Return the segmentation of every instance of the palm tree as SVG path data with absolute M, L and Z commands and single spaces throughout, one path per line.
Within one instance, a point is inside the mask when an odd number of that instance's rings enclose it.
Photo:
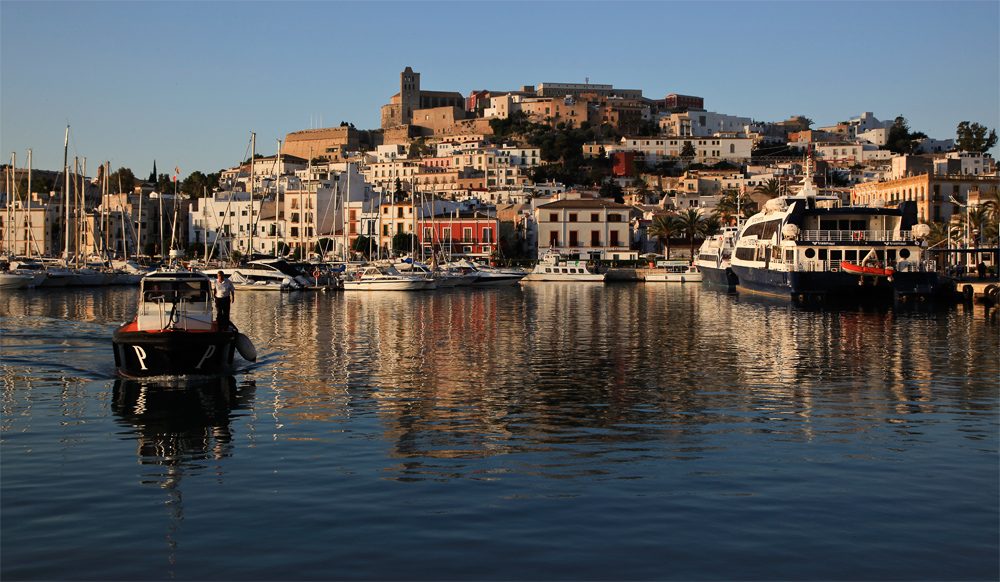
M 702 233 L 704 219 L 699 210 L 691 208 L 684 211 L 678 216 L 679 224 L 679 230 L 686 235 L 690 245 L 692 261 L 694 257 L 695 237 Z
M 754 190 L 754 193 L 764 194 L 770 198 L 775 198 L 779 196 L 781 188 L 779 180 L 773 177 L 766 182 L 757 186 Z
M 713 215 L 703 220 L 700 234 L 701 234 L 703 238 L 708 238 L 720 232 L 722 225 L 718 217 Z
M 649 185 L 647 179 L 639 174 L 635 181 L 636 197 L 639 203 L 646 204 L 650 193 Z
M 927 238 L 929 247 L 935 247 L 943 244 L 948 246 L 950 241 L 956 241 L 959 239 L 961 230 L 956 224 L 948 222 L 936 222 L 920 221 L 924 224 L 928 225 L 931 229 Z
M 728 225 L 732 223 L 733 217 L 739 215 L 743 218 L 747 218 L 753 215 L 756 210 L 756 203 L 747 195 L 737 190 L 727 190 L 722 198 L 716 206 L 714 214 L 720 221 Z
M 665 249 L 665 257 L 669 259 L 672 236 L 679 230 L 678 220 L 676 216 L 672 215 L 665 215 L 654 218 L 652 225 L 646 229 L 647 236 L 656 238 L 661 247 Z

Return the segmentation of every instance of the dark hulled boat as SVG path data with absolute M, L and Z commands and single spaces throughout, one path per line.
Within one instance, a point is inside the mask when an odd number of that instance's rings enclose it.
M 211 280 L 203 273 L 184 271 L 164 271 L 149 274 L 141 280 L 139 305 L 136 318 L 115 330 L 112 340 L 116 367 L 123 376 L 133 377 L 195 375 L 213 375 L 231 371 L 236 349 L 246 359 L 253 361 L 257 357 L 251 341 L 230 324 L 227 329 L 220 329 L 214 319 Z

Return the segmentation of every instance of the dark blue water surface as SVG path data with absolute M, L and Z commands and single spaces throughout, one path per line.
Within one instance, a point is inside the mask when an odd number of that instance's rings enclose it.
M 688 285 L 538 283 L 503 289 L 460 289 L 413 293 L 239 293 L 232 319 L 256 342 L 261 358 L 223 378 L 129 381 L 115 377 L 110 339 L 113 328 L 135 314 L 136 289 L 18 290 L 0 294 L 2 421 L 0 460 L 0 577 L 7 580 L 992 580 L 1000 579 L 1000 463 L 998 459 L 998 328 L 996 311 L 978 305 L 896 311 L 811 311 Z

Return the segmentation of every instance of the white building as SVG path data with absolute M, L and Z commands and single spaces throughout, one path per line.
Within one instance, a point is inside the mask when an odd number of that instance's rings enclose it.
M 213 197 L 198 199 L 196 206 L 192 206 L 189 223 L 189 241 L 205 243 L 206 252 L 215 247 L 214 256 L 230 257 L 233 250 L 245 256 L 251 253 L 277 255 L 297 250 L 302 257 L 310 256 L 320 239 L 329 239 L 332 243 L 330 254 L 341 257 L 358 233 L 345 232 L 344 224 L 353 209 L 356 225 L 361 223 L 358 210 L 367 208 L 377 199 L 370 184 L 366 183 L 353 164 L 340 164 L 344 166 L 342 173 L 325 166 L 327 179 L 302 180 L 293 176 L 282 177 L 278 195 L 265 196 L 255 193 L 252 199 L 248 193 L 230 191 L 218 192 Z
M 658 163 L 667 158 L 679 158 L 686 144 L 691 144 L 695 152 L 694 163 L 712 163 L 728 160 L 738 162 L 751 158 L 752 139 L 745 137 L 739 137 L 733 134 L 719 136 L 687 138 L 655 136 L 651 137 L 623 137 L 619 145 L 607 147 L 608 155 L 620 151 L 629 151 L 641 153 L 645 156 L 647 164 Z
M 547 249 L 552 248 L 569 257 L 587 260 L 636 260 L 638 252 L 630 250 L 630 207 L 605 199 L 564 198 L 556 201 L 532 200 L 537 236 L 534 246 L 540 257 Z
M 662 132 L 670 136 L 706 137 L 721 133 L 746 133 L 748 125 L 752 124 L 752 118 L 733 116 L 714 112 L 702 111 L 689 111 L 681 113 L 660 114 L 659 123 Z

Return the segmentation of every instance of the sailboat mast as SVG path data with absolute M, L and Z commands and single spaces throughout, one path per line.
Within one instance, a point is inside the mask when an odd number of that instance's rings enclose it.
M 4 225 L 4 235 L 3 239 L 5 250 L 10 256 L 15 253 L 11 250 L 10 243 L 11 237 L 6 233 L 11 232 L 16 232 L 14 225 L 11 220 L 11 198 L 10 194 L 12 190 L 10 186 L 12 174 L 14 170 L 14 153 L 12 153 L 12 163 L 5 174 L 6 210 L 5 209 L 6 219 Z
M 70 182 L 68 160 L 68 139 L 69 125 L 67 125 L 64 143 L 64 159 L 65 195 L 65 206 L 64 213 L 65 229 L 64 252 L 64 257 L 67 261 L 69 257 L 70 239 Z
M 251 151 L 250 174 L 250 184 L 249 188 L 250 194 L 250 211 L 252 215 L 254 204 L 255 171 L 255 140 L 256 134 L 252 131 L 251 138 Z M 249 254 L 252 255 L 252 246 L 249 250 Z M 250 238 L 250 243 L 252 244 L 252 232 Z M 249 218 L 252 222 L 252 217 Z
M 87 217 L 85 204 L 84 181 L 84 176 L 86 172 L 86 157 L 84 157 L 80 168 L 77 174 L 76 182 L 78 185 L 79 196 L 77 208 L 77 243 L 76 252 L 74 256 L 74 264 L 79 268 L 79 263 L 80 255 L 83 251 L 83 245 L 84 227 Z M 84 262 L 86 262 L 86 256 L 84 256 Z

